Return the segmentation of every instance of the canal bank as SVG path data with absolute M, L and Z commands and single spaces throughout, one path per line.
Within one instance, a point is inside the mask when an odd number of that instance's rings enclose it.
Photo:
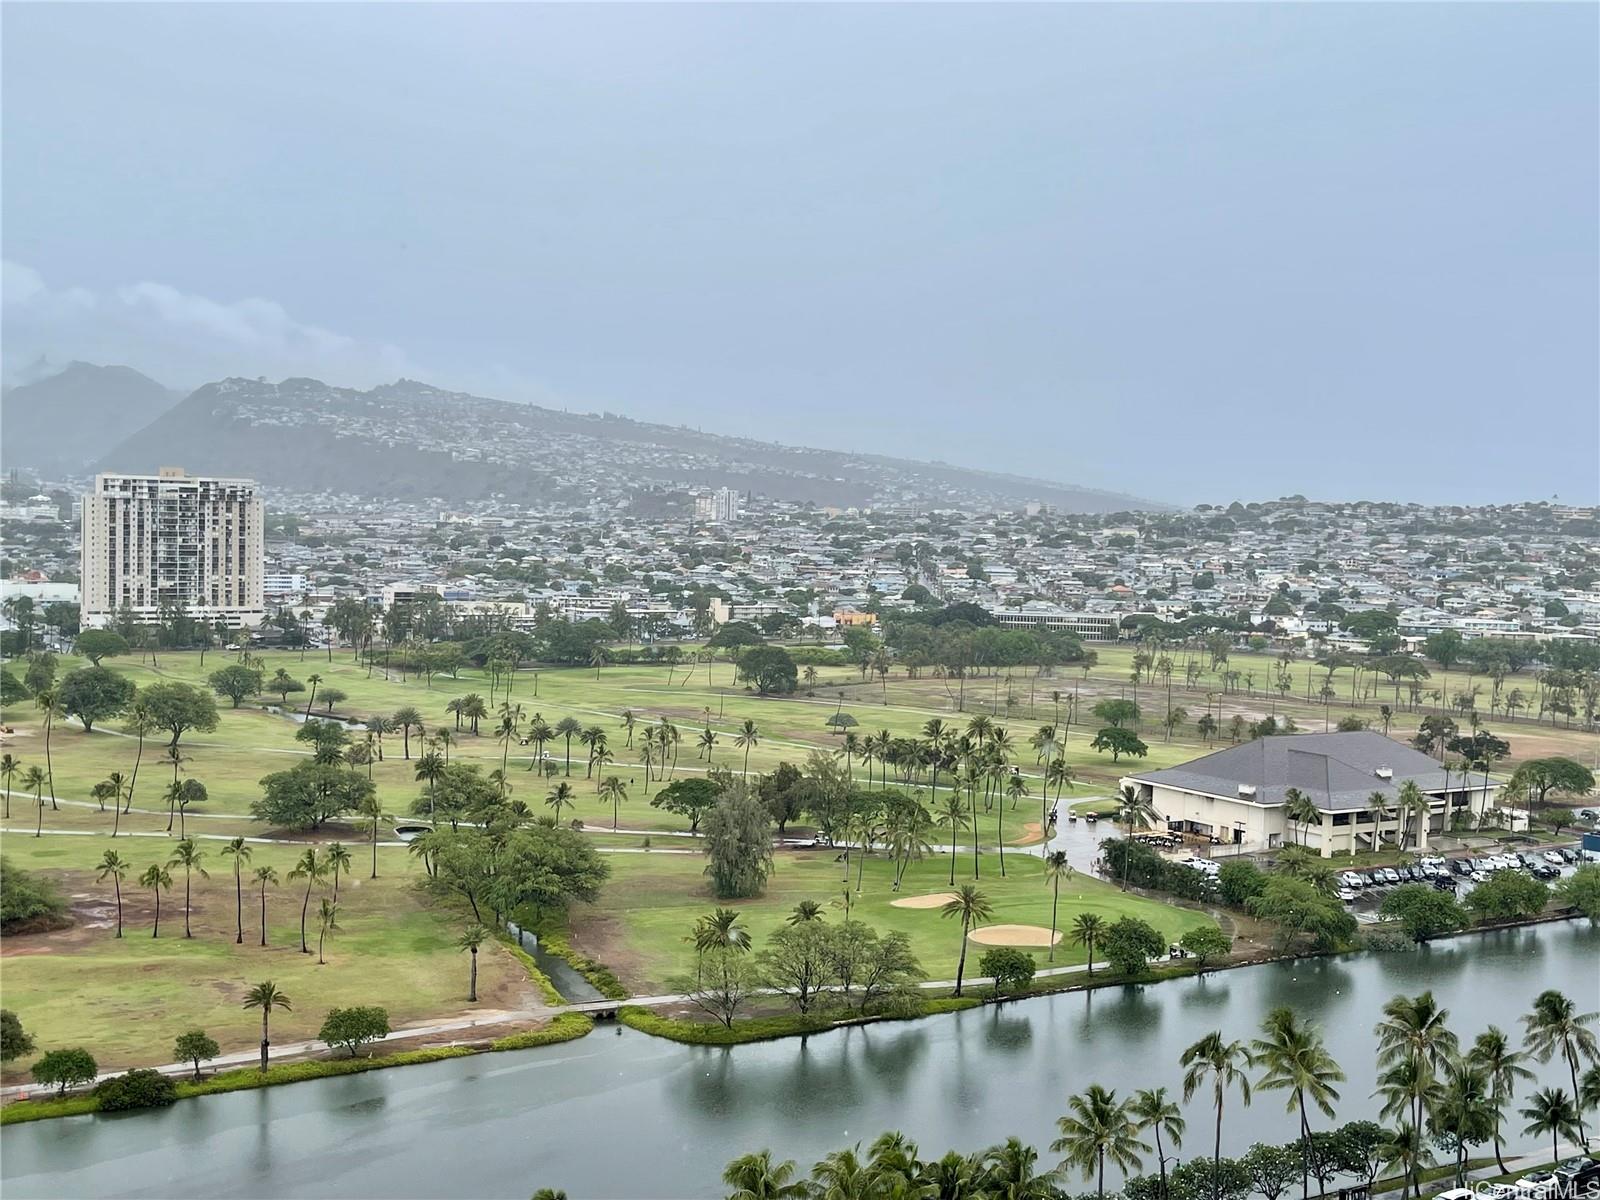
M 830 1150 L 898 1128 L 930 1151 L 976 1148 L 1013 1134 L 1043 1148 L 1069 1095 L 1096 1081 L 1119 1090 L 1160 1085 L 1181 1093 L 1178 1054 L 1206 1031 L 1248 1038 L 1269 1009 L 1285 1004 L 1324 1027 L 1330 1050 L 1347 1072 L 1339 1120 L 1374 1115 L 1373 1023 L 1391 995 L 1433 989 L 1463 1040 L 1493 1023 L 1517 1036 L 1520 1016 L 1544 987 L 1561 989 L 1589 1008 L 1600 995 L 1600 929 L 1568 922 L 1457 938 L 1409 953 L 1302 959 L 1166 982 L 1054 994 L 897 1024 L 856 1026 L 793 1039 L 722 1048 L 685 1046 L 611 1026 L 569 1043 L 184 1102 L 156 1112 L 66 1118 L 0 1131 L 0 1178 L 7 1196 L 526 1196 L 546 1184 L 586 1197 L 684 1197 L 716 1194 L 721 1165 L 740 1153 L 766 1146 L 805 1165 Z M 1294 1136 L 1296 1121 L 1269 1095 L 1224 1122 L 1224 1153 Z M 1187 1111 L 1193 1129 L 1209 1125 L 1209 1112 L 1199 1098 Z M 1560 1083 L 1563 1070 L 1539 1066 L 1540 1082 Z

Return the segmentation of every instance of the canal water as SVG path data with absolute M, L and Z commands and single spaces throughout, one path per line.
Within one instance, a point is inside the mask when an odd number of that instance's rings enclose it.
M 806 1166 L 825 1152 L 896 1128 L 918 1141 L 925 1156 L 980 1147 L 1014 1133 L 1045 1150 L 1068 1096 L 1095 1081 L 1125 1093 L 1156 1084 L 1180 1092 L 1179 1052 L 1210 1029 L 1249 1038 L 1268 1009 L 1285 1004 L 1324 1027 L 1332 1052 L 1348 1073 L 1339 1118 L 1375 1117 L 1373 1027 L 1383 1003 L 1397 992 L 1435 991 L 1464 1042 L 1492 1022 L 1518 1036 L 1521 1016 L 1541 988 L 1562 988 L 1586 1010 L 1600 1009 L 1600 930 L 1569 922 L 1448 940 L 1415 952 L 1272 964 L 1154 985 L 1042 997 L 910 1022 L 881 1024 L 735 1048 L 686 1047 L 608 1025 L 574 1043 L 186 1101 L 159 1112 L 71 1118 L 6 1128 L 0 1134 L 0 1183 L 6 1197 L 527 1197 L 539 1186 L 561 1187 L 575 1198 L 719 1196 L 721 1166 L 741 1152 L 767 1147 Z M 1224 1124 L 1225 1153 L 1295 1135 L 1282 1095 L 1263 1092 L 1248 1111 L 1232 1095 Z M 1208 1151 L 1210 1114 L 1197 1096 L 1182 1157 Z M 1541 1081 L 1566 1083 L 1555 1064 L 1540 1069 Z

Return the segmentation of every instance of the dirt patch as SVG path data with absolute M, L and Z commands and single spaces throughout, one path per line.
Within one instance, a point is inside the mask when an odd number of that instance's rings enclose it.
M 1022 836 L 1010 840 L 1008 844 L 1017 845 L 1029 845 L 1037 843 L 1044 839 L 1041 823 L 1029 821 L 1024 823 Z
M 891 901 L 891 906 L 910 909 L 930 909 L 941 908 L 947 903 L 958 898 L 956 894 L 951 892 L 941 892 L 922 896 L 907 897 Z
M 1061 941 L 1062 936 L 1059 931 L 1053 935 L 1048 927 L 1013 924 L 1003 924 L 982 927 L 969 933 L 969 940 L 985 945 L 1024 947 L 1046 947 Z

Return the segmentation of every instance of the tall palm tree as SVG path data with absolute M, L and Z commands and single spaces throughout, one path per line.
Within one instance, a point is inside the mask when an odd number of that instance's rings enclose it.
M 632 748 L 634 731 L 637 721 L 637 715 L 630 709 L 625 709 L 620 715 L 620 724 L 626 733 L 626 748 Z
M 22 768 L 21 760 L 9 752 L 0 756 L 0 781 L 4 787 L 4 805 L 3 818 L 9 822 L 11 816 L 10 804 L 13 780 Z
M 260 946 L 267 947 L 267 914 L 266 891 L 269 884 L 276 886 L 280 880 L 276 871 L 272 866 L 262 866 L 256 868 L 253 873 L 254 880 L 259 884 L 260 892 L 260 913 L 261 925 Z
M 170 889 L 172 882 L 170 871 L 158 864 L 152 864 L 142 874 L 139 881 L 142 886 L 151 888 L 154 894 L 155 904 L 152 938 L 159 938 L 159 926 L 161 891 Z
M 203 878 L 209 878 L 208 872 L 200 865 L 205 856 L 193 839 L 184 838 L 177 843 L 172 856 L 167 863 L 168 867 L 182 866 L 184 872 L 185 886 L 184 911 L 185 919 L 185 938 L 192 938 L 192 932 L 190 927 L 191 905 L 191 875 L 196 872 Z
M 1492 1024 L 1477 1037 L 1468 1054 L 1469 1058 L 1487 1072 L 1491 1094 L 1495 1102 L 1493 1127 L 1491 1134 L 1496 1160 L 1502 1174 L 1510 1173 L 1502 1157 L 1501 1123 L 1503 1106 L 1512 1100 L 1519 1080 L 1533 1079 L 1533 1072 L 1523 1065 L 1527 1057 L 1525 1053 L 1513 1049 L 1505 1032 Z
M 495 736 L 502 746 L 501 777 L 504 780 L 508 759 L 509 745 L 518 738 L 523 719 L 523 706 L 519 703 L 514 705 L 508 704 L 503 705 L 500 711 L 500 722 Z M 502 797 L 505 789 L 502 784 Z
M 941 915 L 947 918 L 959 918 L 961 922 L 961 943 L 958 968 L 953 995 L 959 997 L 962 993 L 962 985 L 970 931 L 977 925 L 993 918 L 993 909 L 986 895 L 973 884 L 963 884 L 952 898 L 941 907 Z
M 446 765 L 442 755 L 430 750 L 420 755 L 414 769 L 414 778 L 419 782 L 425 782 L 428 788 L 429 820 L 431 825 L 435 818 L 435 798 L 437 783 L 446 776 Z
M 603 778 L 598 790 L 598 794 L 602 802 L 609 802 L 613 808 L 613 832 L 618 828 L 620 804 L 627 800 L 627 789 L 623 781 L 617 775 L 611 775 Z
M 60 692 L 55 686 L 38 689 L 34 697 L 35 704 L 44 712 L 44 743 L 46 762 L 45 772 L 50 789 L 51 811 L 59 811 L 53 783 L 53 764 L 51 752 L 51 738 L 55 716 L 63 715 Z
M 115 851 L 107 850 L 103 855 L 96 878 L 103 883 L 108 877 L 114 881 L 117 915 L 117 924 L 115 938 L 123 938 L 123 910 L 120 886 L 132 866 Z
M 998 1200 L 1053 1200 L 1061 1194 L 1055 1183 L 1055 1172 L 1037 1173 L 1038 1151 L 1013 1135 L 1003 1143 L 986 1151 L 983 1157 L 985 1185 L 989 1195 Z
M 243 1003 L 245 1009 L 259 1008 L 262 1013 L 262 1038 L 260 1044 L 260 1071 L 267 1072 L 270 1041 L 269 1017 L 274 1010 L 292 1011 L 292 1005 L 288 996 L 279 990 L 272 981 L 264 981 L 253 986 L 247 993 Z
M 1523 1130 L 1525 1135 L 1539 1136 L 1548 1133 L 1552 1138 L 1552 1161 L 1559 1160 L 1559 1139 L 1564 1136 L 1574 1139 L 1580 1147 L 1585 1145 L 1578 1106 L 1562 1088 L 1545 1088 L 1534 1093 L 1528 1106 L 1520 1111 L 1529 1122 Z
M 1500 1104 L 1495 1098 L 1487 1070 L 1467 1056 L 1451 1058 L 1444 1068 L 1443 1084 L 1429 1125 L 1436 1138 L 1454 1146 L 1455 1186 L 1459 1188 L 1465 1185 L 1467 1148 L 1495 1135 L 1500 1121 Z
M 1128 841 L 1131 845 L 1134 827 L 1149 828 L 1157 816 L 1151 800 L 1145 796 L 1142 789 L 1133 785 L 1124 785 L 1119 791 L 1117 821 L 1126 828 Z M 1128 874 L 1133 855 L 1124 853 L 1124 867 L 1120 888 L 1126 892 L 1128 885 Z
M 1284 815 L 1298 830 L 1298 845 L 1305 846 L 1305 832 L 1307 825 L 1318 821 L 1320 815 L 1315 803 L 1309 796 L 1296 787 L 1289 787 L 1284 794 Z
M 1119 1101 L 1114 1091 L 1095 1084 L 1068 1099 L 1068 1114 L 1057 1120 L 1059 1135 L 1051 1144 L 1051 1150 L 1065 1156 L 1058 1170 L 1062 1172 L 1072 1167 L 1080 1168 L 1085 1178 L 1096 1178 L 1098 1197 L 1105 1194 L 1105 1165 L 1108 1157 L 1122 1171 L 1131 1172 L 1137 1169 L 1149 1147 L 1139 1139 L 1140 1128 L 1127 1101 Z
M 1053 961 L 1056 940 L 1057 918 L 1060 885 L 1063 879 L 1071 878 L 1073 871 L 1065 851 L 1055 851 L 1044 854 L 1045 880 L 1052 887 L 1052 919 L 1050 944 L 1047 959 Z
M 1252 1059 L 1266 1069 L 1256 1085 L 1261 1090 L 1280 1090 L 1288 1092 L 1287 1110 L 1299 1114 L 1303 1196 L 1308 1193 L 1311 1153 L 1311 1131 L 1307 1110 L 1308 1098 L 1326 1116 L 1332 1118 L 1339 1093 L 1334 1084 L 1345 1079 L 1344 1074 L 1327 1050 L 1320 1029 L 1314 1025 L 1302 1023 L 1292 1008 L 1280 1007 L 1271 1011 L 1262 1024 L 1263 1035 L 1251 1044 Z
M 1186 1122 L 1177 1103 L 1170 1099 L 1164 1087 L 1137 1091 L 1129 1103 L 1129 1115 L 1134 1118 L 1140 1132 L 1153 1131 L 1158 1162 L 1160 1185 L 1160 1197 L 1165 1198 L 1167 1194 L 1167 1182 L 1165 1145 L 1163 1137 L 1170 1141 L 1174 1150 L 1181 1149 Z
M 1072 930 L 1072 939 L 1075 944 L 1084 947 L 1086 954 L 1086 964 L 1088 977 L 1092 980 L 1094 968 L 1094 952 L 1096 944 L 1103 936 L 1107 927 L 1104 917 L 1099 914 L 1091 912 L 1082 912 L 1074 919 Z
M 709 765 L 712 761 L 713 752 L 717 741 L 717 734 L 708 726 L 697 736 L 697 756 L 703 757 Z
M 338 903 L 340 877 L 342 873 L 348 874 L 353 864 L 353 857 L 347 847 L 336 841 L 328 846 L 325 857 L 325 863 L 333 881 L 332 900 Z
M 964 802 L 958 794 L 954 792 L 941 803 L 934 820 L 940 825 L 949 828 L 951 833 L 951 850 L 949 880 L 949 886 L 954 886 L 959 832 L 968 824 Z
M 1548 1062 L 1558 1050 L 1568 1065 L 1574 1096 L 1581 1095 L 1578 1076 L 1580 1061 L 1600 1062 L 1600 1044 L 1592 1027 L 1600 1016 L 1600 1012 L 1580 1013 L 1573 1001 L 1558 990 L 1548 988 L 1535 998 L 1532 1011 L 1523 1017 L 1527 1048 L 1540 1063 Z M 1575 1107 L 1579 1144 L 1587 1145 L 1581 1107 Z
M 748 762 L 751 749 L 759 744 L 759 729 L 753 719 L 747 718 L 740 727 L 734 739 L 735 746 L 744 749 L 744 761 L 743 774 L 748 777 L 749 771 Z
M 1437 1069 L 1457 1052 L 1457 1037 L 1448 1027 L 1448 1012 L 1439 1007 L 1430 990 L 1415 997 L 1396 996 L 1383 1007 L 1383 1019 L 1377 1027 L 1379 1065 L 1395 1072 L 1392 1078 L 1409 1095 L 1410 1127 L 1418 1132 L 1424 1128 L 1425 1102 L 1434 1091 Z M 1420 1155 L 1403 1188 L 1403 1200 L 1417 1184 L 1415 1169 L 1420 1161 Z
M 301 858 L 287 876 L 292 881 L 306 879 L 306 888 L 303 899 L 300 926 L 302 946 L 300 952 L 310 954 L 306 932 L 310 895 L 314 884 L 326 876 L 327 870 L 325 862 L 318 857 L 315 847 L 310 847 L 305 850 Z
M 325 965 L 324 950 L 325 940 L 329 933 L 340 929 L 336 922 L 337 908 L 337 903 L 332 901 L 327 897 L 321 897 L 319 908 L 319 934 L 318 965 Z
M 31 765 L 23 771 L 21 782 L 25 790 L 33 791 L 37 813 L 35 838 L 42 836 L 42 820 L 44 808 L 43 792 L 47 779 L 45 771 L 37 765 Z
M 1250 1049 L 1241 1041 L 1224 1042 L 1222 1034 L 1218 1031 L 1207 1035 L 1187 1048 L 1180 1057 L 1180 1065 L 1184 1067 L 1183 1096 L 1186 1103 L 1209 1079 L 1213 1092 L 1213 1103 L 1216 1115 L 1213 1163 L 1213 1200 L 1220 1195 L 1220 1146 L 1225 1097 L 1230 1087 L 1238 1089 L 1246 1107 L 1251 1103 L 1251 1084 L 1246 1071 L 1253 1063 Z
M 1373 824 L 1372 839 L 1372 850 L 1377 852 L 1381 847 L 1381 823 L 1386 818 L 1390 803 L 1388 795 L 1380 790 L 1374 790 L 1369 795 L 1365 809 L 1372 815 Z
M 855 1146 L 831 1152 L 813 1166 L 811 1173 L 812 1183 L 810 1194 L 813 1200 L 869 1200 L 876 1190 L 867 1165 L 859 1158 L 859 1143 Z
M 574 736 L 581 734 L 583 727 L 574 717 L 568 716 L 563 718 L 554 726 L 554 735 L 564 738 L 565 746 L 565 774 L 571 776 L 571 742 Z
M 736 1158 L 725 1167 L 721 1180 L 729 1187 L 728 1200 L 792 1200 L 807 1196 L 809 1190 L 804 1183 L 795 1181 L 796 1165 L 792 1159 L 774 1163 L 769 1149 Z
M 394 725 L 402 732 L 403 744 L 403 758 L 409 761 L 409 739 L 411 730 L 414 726 L 420 731 L 424 724 L 423 718 L 419 710 L 413 706 L 406 705 L 396 710 L 391 719 Z
M 115 770 L 109 774 L 104 782 L 108 796 L 112 799 L 114 816 L 112 838 L 118 837 L 120 829 L 120 816 L 124 813 L 123 803 L 124 795 L 131 791 L 131 784 L 127 776 Z
M 252 854 L 251 849 L 242 836 L 236 836 L 227 843 L 221 852 L 224 857 L 232 858 L 236 884 L 236 944 L 242 944 L 243 939 L 242 928 L 242 869 L 250 861 Z
M 474 923 L 467 928 L 457 940 L 458 949 L 470 952 L 469 1002 L 477 1002 L 478 953 L 481 946 L 493 936 L 490 930 L 480 923 Z
M 309 716 L 315 698 L 317 687 L 322 681 L 322 675 L 315 673 L 311 673 L 307 678 L 310 688 L 307 703 L 305 710 L 305 714 Z

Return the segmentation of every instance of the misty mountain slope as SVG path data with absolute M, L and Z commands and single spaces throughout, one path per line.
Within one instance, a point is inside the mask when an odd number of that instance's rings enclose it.
M 178 398 L 159 383 L 130 368 L 73 362 L 59 373 L 6 390 L 0 410 L 0 461 L 7 470 L 17 467 L 33 468 L 47 474 L 80 473 L 124 440 L 173 407 Z
M 1131 497 L 1018 477 L 881 456 L 792 447 L 597 414 L 578 414 L 450 392 L 405 379 L 363 392 L 299 378 L 272 383 L 233 378 L 206 385 L 104 455 L 98 469 L 151 470 L 160 464 L 180 465 L 193 472 L 244 474 L 283 490 L 461 502 L 497 496 L 524 503 L 584 504 L 596 499 L 620 499 L 639 489 L 726 486 L 790 500 L 840 505 L 887 503 L 1011 505 L 1033 499 L 1081 512 L 1160 507 Z

